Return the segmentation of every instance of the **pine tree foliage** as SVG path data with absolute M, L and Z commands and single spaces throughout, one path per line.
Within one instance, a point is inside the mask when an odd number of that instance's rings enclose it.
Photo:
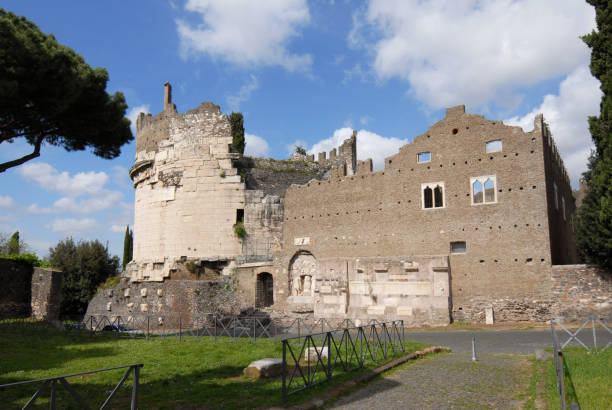
M 229 118 L 230 122 L 232 136 L 233 140 L 232 145 L 236 151 L 243 155 L 246 143 L 245 140 L 245 133 L 243 116 L 239 111 L 238 113 L 232 112 Z
M 576 239 L 580 254 L 585 262 L 597 264 L 612 270 L 612 4 L 607 0 L 586 0 L 595 7 L 597 30 L 583 37 L 584 42 L 591 48 L 591 73 L 600 81 L 603 94 L 600 106 L 600 113 L 598 117 L 593 116 L 589 118 L 589 129 L 595 145 L 595 149 L 590 158 L 588 171 L 583 175 L 588 185 L 588 190 L 582 205 L 578 211 L 576 221 Z
M 32 153 L 0 164 L 0 173 L 40 156 L 40 149 L 45 143 L 61 147 L 68 151 L 83 150 L 91 147 L 94 154 L 105 159 L 116 158 L 120 153 L 120 147 L 133 139 L 129 120 L 125 116 L 127 106 L 123 94 L 118 92 L 111 96 L 105 91 L 109 75 L 104 68 L 91 68 L 81 56 L 71 49 L 59 43 L 52 34 L 45 34 L 33 23 L 25 18 L 0 8 L 0 144 L 7 144 L 19 140 L 25 141 L 33 147 Z
M 85 313 L 88 303 L 95 294 L 97 287 L 109 277 L 117 274 L 120 263 L 117 256 L 110 256 L 106 247 L 97 240 L 91 241 L 80 241 L 76 245 L 71 237 L 58 243 L 55 247 L 50 249 L 50 263 L 63 272 L 62 293 L 60 312 L 63 317 L 81 315 Z

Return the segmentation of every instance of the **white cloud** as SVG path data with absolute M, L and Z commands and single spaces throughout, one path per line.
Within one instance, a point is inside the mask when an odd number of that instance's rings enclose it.
M 573 184 L 577 188 L 579 176 L 587 169 L 587 159 L 593 146 L 588 127 L 587 116 L 599 114 L 599 105 L 602 93 L 599 88 L 599 83 L 590 73 L 588 67 L 582 66 L 576 69 L 561 82 L 558 95 L 550 94 L 545 96 L 541 105 L 522 117 L 516 116 L 504 121 L 510 125 L 519 125 L 525 130 L 533 129 L 534 118 L 539 113 L 543 113 L 545 119 L 549 124 L 556 143 L 560 151 Z
M 13 203 L 13 198 L 9 196 L 4 196 L 0 195 L 0 207 L 7 207 L 12 205 Z
M 73 197 L 63 197 L 56 201 L 53 205 L 55 211 L 61 213 L 66 212 L 86 214 L 93 213 L 115 207 L 117 202 L 121 200 L 123 196 L 120 192 L 116 191 L 104 190 L 94 196 L 84 200 L 78 200 Z
M 523 87 L 566 74 L 588 60 L 589 50 L 579 37 L 595 28 L 594 9 L 584 2 L 573 0 L 472 0 L 466 1 L 370 0 L 364 10 L 356 13 L 348 40 L 350 44 L 365 48 L 374 54 L 373 67 L 379 79 L 401 78 L 409 83 L 411 93 L 434 109 L 463 103 L 475 107 L 480 107 L 493 101 L 500 105 L 517 103 L 521 97 L 513 94 L 517 87 Z
M 240 104 L 250 99 L 251 93 L 259 87 L 259 83 L 257 77 L 251 74 L 249 83 L 242 86 L 236 95 L 226 97 L 229 106 L 232 111 L 238 111 Z
M 43 188 L 52 191 L 56 191 L 71 196 L 78 196 L 85 193 L 94 194 L 101 192 L 103 187 L 108 179 L 108 175 L 104 172 L 80 172 L 72 176 L 67 172 L 60 172 L 50 165 L 43 162 L 36 162 L 32 163 L 27 163 L 20 167 L 18 172 L 27 179 L 35 181 Z
M 384 137 L 372 132 L 365 130 L 359 130 L 357 136 L 357 158 L 361 160 L 372 158 L 375 171 L 384 168 L 384 159 L 397 153 L 400 147 L 408 143 L 408 139 L 401 139 L 393 137 Z M 328 152 L 342 144 L 344 140 L 351 137 L 353 132 L 352 128 L 340 128 L 334 132 L 333 136 L 318 142 L 308 151 L 316 157 L 319 152 Z
M 100 226 L 94 219 L 88 218 L 80 219 L 69 218 L 65 219 L 57 219 L 53 221 L 51 225 L 46 226 L 55 232 L 63 232 L 69 234 L 84 234 L 92 232 Z
M 33 214 L 48 214 L 53 212 L 51 208 L 41 208 L 36 204 L 32 204 L 27 207 L 27 211 Z
M 292 54 L 287 47 L 291 39 L 300 35 L 300 29 L 310 23 L 310 14 L 306 0 L 273 0 L 263 1 L 241 0 L 188 0 L 185 9 L 201 15 L 202 22 L 196 27 L 181 19 L 176 21 L 180 42 L 181 55 L 184 59 L 191 55 L 207 54 L 214 58 L 219 58 L 234 64 L 244 66 L 281 66 L 290 71 L 309 71 L 313 58 L 308 54 Z
M 136 132 L 136 121 L 138 117 L 138 116 L 141 112 L 146 113 L 144 114 L 150 113 L 150 105 L 146 104 L 148 105 L 142 105 L 136 106 L 130 109 L 127 115 L 127 118 L 131 121 L 131 125 L 130 126 L 133 134 L 137 133 Z
M 113 224 L 110 228 L 110 231 L 116 233 L 125 233 L 126 229 L 126 226 Z
M 245 155 L 256 157 L 269 157 L 269 145 L 266 140 L 258 136 L 251 134 L 246 133 L 245 136 L 246 143 L 245 148 Z

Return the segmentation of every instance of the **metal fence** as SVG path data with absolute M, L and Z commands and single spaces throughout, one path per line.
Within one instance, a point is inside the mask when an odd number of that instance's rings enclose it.
M 588 353 L 598 354 L 604 352 L 612 343 L 612 341 L 608 341 L 602 349 L 597 346 L 597 326 L 599 325 L 607 331 L 608 335 L 612 334 L 610 329 L 600 318 L 590 317 L 575 331 L 573 332 L 564 326 L 561 318 L 551 320 L 551 328 L 553 347 L 553 357 L 561 410 L 566 410 L 566 404 L 565 373 L 566 368 L 563 358 L 563 349 L 567 347 L 573 340 L 586 349 Z M 563 344 L 560 343 L 555 326 L 557 326 L 570 336 Z M 588 346 L 588 342 L 589 335 L 579 337 L 580 332 L 586 329 L 590 323 L 593 346 Z M 571 409 L 579 408 L 577 403 L 570 403 Z
M 347 372 L 362 368 L 368 363 L 374 363 L 381 362 L 405 350 L 403 320 L 388 322 L 372 322 L 364 326 L 352 327 L 305 335 L 301 337 L 293 337 L 282 340 L 283 345 L 282 378 L 282 397 L 285 404 L 289 395 L 293 394 L 329 380 L 339 373 Z
M 174 336 L 180 339 L 186 335 L 198 337 L 206 336 L 211 337 L 216 341 L 221 337 L 228 337 L 234 339 L 250 339 L 254 342 L 261 338 L 284 338 L 296 337 L 300 340 L 307 335 L 319 332 L 334 331 L 356 327 L 362 323 L 373 324 L 380 324 L 378 320 L 326 319 L 281 319 L 258 315 L 244 316 L 211 314 L 188 318 L 178 315 L 140 315 L 118 316 L 92 315 L 84 317 L 81 322 L 66 325 L 66 330 L 87 330 L 92 334 L 105 331 L 111 331 L 116 332 L 117 336 L 126 335 L 132 337 L 146 337 L 156 336 L 163 337 Z
M 24 409 L 32 408 L 39 397 L 48 389 L 50 390 L 49 403 L 49 408 L 53 410 L 56 409 L 56 396 L 58 384 L 61 384 L 64 388 L 82 409 L 91 409 L 85 400 L 66 379 L 71 377 L 82 376 L 120 369 L 128 369 L 118 383 L 106 398 L 100 408 L 101 410 L 109 408 L 109 404 L 131 373 L 133 372 L 133 379 L 131 397 L 131 404 L 130 409 L 137 410 L 139 379 L 140 370 L 144 364 L 132 364 L 130 365 L 108 368 L 53 377 L 41 379 L 11 383 L 0 385 L 0 390 L 30 384 L 35 384 L 40 383 L 40 387 L 33 394 L 23 408 Z

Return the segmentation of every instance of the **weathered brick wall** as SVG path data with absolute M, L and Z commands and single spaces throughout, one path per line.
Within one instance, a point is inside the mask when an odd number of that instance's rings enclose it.
M 35 267 L 32 275 L 31 292 L 31 306 L 32 316 L 37 319 L 55 320 L 59 319 L 60 315 L 61 290 L 62 286 L 62 272 L 56 270 L 37 267 Z
M 605 319 L 609 324 L 612 319 L 612 273 L 594 266 L 584 265 L 554 265 L 552 269 L 552 291 L 553 303 L 551 309 L 551 317 L 561 317 L 569 321 L 583 321 L 591 315 Z
M 0 258 L 0 281 L 3 285 L 0 289 L 0 319 L 11 318 L 33 317 L 39 319 L 55 320 L 59 319 L 62 277 L 61 272 L 32 266 L 24 262 L 5 259 Z
M 465 114 L 463 106 L 447 109 L 447 116 L 386 160 L 386 167 L 383 171 L 312 182 L 301 186 L 293 186 L 286 192 L 282 250 L 275 261 L 276 275 L 285 282 L 280 284 L 279 293 L 290 291 L 287 276 L 291 259 L 298 251 L 308 251 L 319 259 L 335 257 L 368 257 L 408 255 L 450 254 L 452 301 L 452 315 L 461 320 L 476 320 L 471 312 L 477 310 L 478 300 L 493 301 L 508 305 L 523 301 L 544 300 L 549 296 L 551 256 L 548 223 L 542 123 L 536 121 L 534 130 L 526 133 L 518 127 L 506 126 L 502 122 L 486 120 L 482 116 Z M 472 205 L 470 177 L 496 176 L 496 203 Z M 444 183 L 444 204 L 443 208 L 423 209 L 422 183 Z M 450 253 L 450 243 L 466 241 L 467 251 L 462 254 Z M 502 140 L 502 151 L 486 153 L 486 143 L 493 140 Z M 417 156 L 420 152 L 431 152 L 431 161 L 418 163 Z M 537 304 L 524 311 L 538 310 Z M 529 318 L 529 312 L 520 317 Z
M 33 267 L 27 263 L 0 258 L 0 283 L 3 283 L 0 287 L 0 319 L 27 317 L 31 316 L 31 289 Z
M 546 179 L 548 223 L 549 228 L 552 264 L 570 264 L 578 262 L 572 224 L 576 207 L 568 175 L 548 126 L 544 122 L 540 115 L 535 121 L 542 121 L 544 159 Z
M 236 295 L 235 285 L 230 277 L 225 277 L 217 281 L 189 280 L 167 280 L 163 282 L 132 282 L 127 278 L 122 278 L 120 284 L 113 288 L 99 291 L 89 304 L 86 315 L 105 315 L 111 318 L 119 316 L 126 318 L 131 315 L 137 314 L 162 315 L 180 315 L 187 324 L 206 313 L 239 313 L 242 306 Z

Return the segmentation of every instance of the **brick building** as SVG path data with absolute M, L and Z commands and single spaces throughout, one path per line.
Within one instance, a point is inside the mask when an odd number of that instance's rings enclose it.
M 591 310 L 606 310 L 612 294 L 609 275 L 573 265 L 576 261 L 572 224 L 575 207 L 570 182 L 550 132 L 541 115 L 536 117 L 533 132 L 465 112 L 465 106 L 449 107 L 445 117 L 385 161 L 385 170 L 373 172 L 371 159 L 358 160 L 356 155 L 357 133 L 329 153 L 279 160 L 242 157 L 231 149 L 231 132 L 228 118 L 211 102 L 183 114 L 176 113 L 169 84 L 165 87 L 165 111 L 155 116 L 140 114 L 137 123 L 136 161 L 130 172 L 136 191 L 134 238 L 134 259 L 123 274 L 121 290 L 98 296 L 90 306 L 89 313 L 121 314 L 184 312 L 199 314 L 203 303 L 190 302 L 191 309 L 182 302 L 197 300 L 202 281 L 228 283 L 241 308 L 252 306 L 280 315 L 311 315 L 330 318 L 400 318 L 414 325 L 484 320 L 485 308 L 493 309 L 497 320 L 545 320 L 562 311 L 560 284 L 571 287 L 577 270 L 600 276 L 600 293 L 588 303 Z M 581 299 L 588 290 L 583 283 L 573 297 Z M 569 265 L 565 268 L 553 271 L 553 265 Z M 147 286 L 153 286 L 157 292 L 147 292 Z

